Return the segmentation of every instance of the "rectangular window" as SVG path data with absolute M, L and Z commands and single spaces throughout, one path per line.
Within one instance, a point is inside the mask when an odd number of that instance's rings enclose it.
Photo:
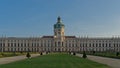
M 89 45 L 91 48 L 91 43 Z
M 16 47 L 16 43 L 14 43 L 14 47 Z
M 93 46 L 94 48 L 94 44 L 93 42 Z

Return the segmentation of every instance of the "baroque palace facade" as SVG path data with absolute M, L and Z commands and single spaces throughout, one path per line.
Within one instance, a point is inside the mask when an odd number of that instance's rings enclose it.
M 103 37 L 99 38 L 88 38 L 90 37 L 81 38 L 74 36 L 65 36 L 65 29 L 64 31 L 65 26 L 62 22 L 60 17 L 57 18 L 57 22 L 58 23 L 54 24 L 54 34 L 53 36 L 49 36 L 35 37 L 25 37 L 27 38 L 23 37 L 1 37 L 0 40 L 0 52 L 28 52 L 28 51 L 33 52 L 42 52 L 46 51 L 47 53 L 47 51 L 54 52 L 72 52 L 89 51 L 97 51 L 101 52 L 106 51 L 112 51 L 119 52 L 120 50 L 120 38 L 101 38 Z

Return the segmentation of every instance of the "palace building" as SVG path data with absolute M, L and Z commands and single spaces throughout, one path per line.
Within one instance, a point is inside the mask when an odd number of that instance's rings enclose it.
M 97 51 L 101 52 L 106 51 L 113 51 L 117 52 L 120 51 L 120 38 L 112 38 L 114 37 L 109 38 L 105 38 L 101 37 L 97 38 L 96 37 L 92 38 L 87 37 L 83 37 L 79 38 L 81 37 L 71 36 L 66 36 L 65 33 L 65 26 L 62 22 L 60 17 L 57 18 L 57 22 L 58 23 L 54 24 L 54 34 L 53 36 L 49 36 L 35 37 L 1 37 L 0 40 L 0 52 L 29 52 L 27 51 L 32 52 L 48 52 L 46 51 L 53 52 L 73 52 L 90 51 Z

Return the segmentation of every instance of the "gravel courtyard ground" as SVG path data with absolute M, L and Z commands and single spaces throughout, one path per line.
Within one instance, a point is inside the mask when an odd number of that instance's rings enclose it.
M 95 56 L 87 55 L 88 59 L 95 61 L 100 63 L 105 64 L 112 67 L 113 68 L 120 68 L 120 59 L 116 59 L 103 57 Z M 82 54 L 78 54 L 76 55 L 82 57 Z
M 10 57 L 0 58 L 0 64 L 5 64 L 17 61 L 22 60 L 27 58 L 26 55 L 21 55 L 23 56 L 18 56 Z M 31 57 L 35 57 L 41 55 L 39 54 L 31 54 Z

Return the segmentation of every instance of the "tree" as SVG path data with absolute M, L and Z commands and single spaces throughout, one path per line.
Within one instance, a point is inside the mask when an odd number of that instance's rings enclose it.
M 49 52 L 46 52 L 47 55 Z
M 71 52 L 68 53 L 71 54 Z
M 73 51 L 73 55 L 76 55 L 75 51 L 74 53 Z
M 32 57 L 31 56 L 29 52 L 26 54 L 27 59 L 28 58 Z
M 84 58 L 87 58 L 87 56 L 84 50 L 83 55 L 82 57 Z
M 120 55 L 119 54 L 119 52 L 116 52 L 116 56 Z
M 2 51 L 1 55 L 4 56 L 4 53 Z
M 24 52 L 21 51 L 20 53 L 22 54 Z
M 41 55 L 43 55 L 42 51 L 40 54 Z
M 95 53 L 95 51 L 93 51 L 93 56 Z

